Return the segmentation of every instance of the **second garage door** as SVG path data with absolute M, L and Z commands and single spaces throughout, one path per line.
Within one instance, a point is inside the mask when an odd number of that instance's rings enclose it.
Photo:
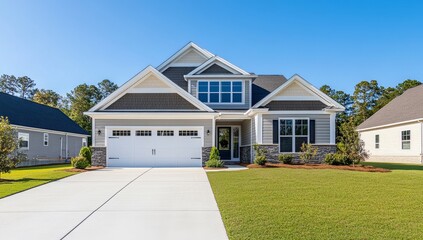
M 202 162 L 201 157 L 202 153 L 203 137 L 203 127 L 109 127 L 108 127 L 106 128 L 107 136 L 107 166 L 112 167 L 202 167 Z

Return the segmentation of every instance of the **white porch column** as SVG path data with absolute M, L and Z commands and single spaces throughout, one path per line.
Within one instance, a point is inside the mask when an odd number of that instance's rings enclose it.
M 216 124 L 215 122 L 216 120 L 214 116 L 212 119 L 212 128 L 211 132 L 212 136 L 212 146 L 213 148 L 216 144 L 215 145 L 216 131 L 215 133 L 216 129 Z
M 256 143 L 258 144 L 262 144 L 262 113 L 261 115 L 260 113 L 255 116 L 255 125 L 256 139 Z
M 336 144 L 336 113 L 331 113 L 330 116 L 330 144 Z

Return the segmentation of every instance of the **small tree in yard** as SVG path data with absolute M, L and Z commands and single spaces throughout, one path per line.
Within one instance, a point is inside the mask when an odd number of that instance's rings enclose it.
M 223 161 L 220 160 L 220 157 L 218 149 L 216 147 L 212 147 L 211 150 L 209 158 L 209 160 L 205 162 L 206 167 L 210 167 L 219 168 L 223 167 L 224 165 Z
M 262 148 L 257 144 L 255 144 L 254 143 L 253 148 L 255 152 L 255 156 L 254 161 L 255 164 L 260 165 L 262 166 L 266 164 L 267 160 L 266 159 L 266 150 Z
M 310 144 L 307 144 L 303 143 L 301 147 L 301 152 L 299 156 L 301 160 L 303 160 L 304 163 L 308 163 L 313 159 L 314 159 L 317 154 L 317 148 Z
M 16 130 L 11 126 L 7 118 L 1 116 L 0 119 L 0 180 L 2 173 L 9 173 L 11 169 L 15 167 L 19 162 L 23 156 L 23 155 L 16 151 L 19 145 L 19 141 L 17 138 Z

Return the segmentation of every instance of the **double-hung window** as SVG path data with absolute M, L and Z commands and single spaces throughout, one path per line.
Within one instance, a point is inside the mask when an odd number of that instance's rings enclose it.
M 411 130 L 404 130 L 406 131 L 402 131 L 401 135 L 402 145 L 402 149 L 406 150 L 409 149 L 410 149 L 411 142 L 410 131 Z
M 43 136 L 43 144 L 44 146 L 48 146 L 49 142 L 49 134 L 48 133 L 44 133 Z
M 375 149 L 379 149 L 380 145 L 380 141 L 379 143 L 380 139 L 379 134 L 378 134 L 376 135 L 375 136 Z
M 238 80 L 228 81 L 206 81 L 202 80 L 198 82 L 198 99 L 205 103 L 242 103 L 243 101 L 242 95 L 243 87 L 243 81 Z
M 28 150 L 29 148 L 29 133 L 23 133 L 19 132 L 18 135 L 19 145 L 19 149 L 22 150 Z
M 309 119 L 279 119 L 279 142 L 280 152 L 300 152 L 302 144 L 305 143 L 307 144 L 309 141 Z

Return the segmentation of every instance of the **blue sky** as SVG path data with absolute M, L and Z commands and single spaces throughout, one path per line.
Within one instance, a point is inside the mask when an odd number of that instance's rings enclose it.
M 300 1 L 147 1 L 42 1 L 0 0 L 0 74 L 27 75 L 36 81 L 37 87 L 51 89 L 64 94 L 80 83 L 94 84 L 106 78 L 120 85 L 148 65 L 156 66 L 188 42 L 192 41 L 248 71 L 258 74 L 283 74 L 287 77 L 297 73 L 318 87 L 326 83 L 337 89 L 352 92 L 355 84 L 362 80 L 377 79 L 382 86 L 393 86 L 407 78 L 423 81 L 423 1 L 376 1 L 372 0 Z

